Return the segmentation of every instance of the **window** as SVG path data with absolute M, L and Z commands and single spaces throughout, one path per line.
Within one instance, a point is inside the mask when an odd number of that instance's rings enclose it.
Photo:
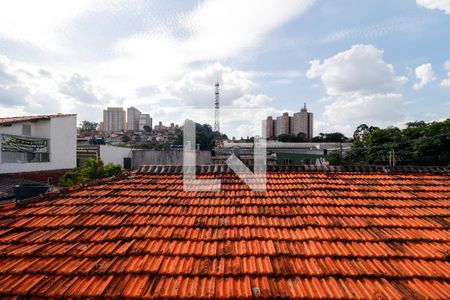
M 282 164 L 285 165 L 293 165 L 293 160 L 291 159 L 282 159 Z
M 20 163 L 43 162 L 49 162 L 49 143 L 48 139 L 40 138 L 35 138 L 23 136 L 5 135 L 0 135 L 1 147 L 1 152 L 2 162 L 7 163 Z
M 22 128 L 22 134 L 26 136 L 31 136 L 31 125 L 23 125 Z

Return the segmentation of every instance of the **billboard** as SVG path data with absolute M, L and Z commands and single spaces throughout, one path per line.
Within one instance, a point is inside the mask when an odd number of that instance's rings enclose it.
M 43 153 L 48 153 L 49 151 L 48 139 L 27 137 L 22 136 L 6 135 L 1 135 L 1 152 L 20 152 Z

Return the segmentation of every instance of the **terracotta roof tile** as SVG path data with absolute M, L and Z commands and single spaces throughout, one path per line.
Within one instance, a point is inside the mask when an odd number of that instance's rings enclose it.
M 223 191 L 214 193 L 183 192 L 182 175 L 161 167 L 152 172 L 148 170 L 130 177 L 69 190 L 38 202 L 25 203 L 0 210 L 0 296 L 56 297 L 213 298 L 289 297 L 296 298 L 444 298 L 448 296 L 450 273 L 450 178 L 446 172 L 439 174 L 382 171 L 370 173 L 353 170 L 349 172 L 278 170 L 268 173 L 268 191 L 255 194 L 234 175 L 221 169 L 208 168 L 201 178 L 221 178 Z
M 14 117 L 0 118 L 0 125 L 7 124 L 11 124 L 16 123 L 33 121 L 44 120 L 48 120 L 52 118 L 66 117 L 71 116 L 76 116 L 76 114 L 55 114 L 53 115 L 44 115 L 24 116 Z

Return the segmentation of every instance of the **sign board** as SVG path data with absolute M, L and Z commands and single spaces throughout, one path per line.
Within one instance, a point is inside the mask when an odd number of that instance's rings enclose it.
M 49 139 L 27 137 L 21 136 L 5 135 L 1 135 L 1 152 L 20 152 L 43 153 L 49 153 L 48 140 Z

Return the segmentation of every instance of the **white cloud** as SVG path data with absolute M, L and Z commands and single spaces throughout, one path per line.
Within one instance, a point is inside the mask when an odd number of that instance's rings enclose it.
M 166 30 L 161 31 L 160 27 L 152 27 L 146 32 L 132 35 L 118 41 L 114 47 L 113 53 L 116 57 L 102 64 L 97 70 L 99 78 L 104 78 L 113 81 L 108 85 L 115 86 L 125 86 L 159 84 L 169 81 L 181 76 L 190 70 L 189 66 L 195 63 L 208 63 L 219 60 L 237 59 L 243 56 L 248 56 L 246 50 L 256 48 L 270 32 L 306 11 L 313 4 L 315 0 L 250 0 L 246 1 L 234 0 L 212 0 L 202 2 L 198 7 L 188 13 L 174 16 L 172 26 L 181 28 L 177 31 L 186 31 L 187 33 L 181 36 L 172 34 Z M 111 71 L 120 70 L 122 76 L 112 78 Z
M 400 16 L 396 16 L 396 17 L 374 24 L 368 26 L 358 27 L 350 27 L 336 30 L 326 35 L 320 42 L 323 43 L 330 43 L 348 39 L 371 39 L 394 33 L 406 31 L 412 31 L 428 23 L 430 19 L 413 17 L 415 18 Z
M 402 104 L 403 99 L 401 94 L 393 93 L 391 94 L 378 94 L 364 95 L 352 98 L 342 97 L 336 98 L 334 102 L 326 106 L 324 114 L 325 119 L 334 122 L 338 123 L 343 120 L 348 121 L 353 120 L 370 121 L 374 122 L 383 121 L 389 121 L 398 119 L 401 116 L 399 110 Z
M 450 87 L 450 72 L 447 74 L 448 78 L 447 78 L 443 80 L 442 80 L 440 85 L 444 87 Z
M 108 103 L 112 100 L 114 100 L 114 96 L 109 93 L 100 87 L 92 83 L 91 79 L 85 76 L 76 73 L 71 75 L 68 79 L 66 79 L 59 84 L 59 92 L 66 96 L 71 98 L 81 103 L 93 105 L 98 104 L 103 104 Z
M 274 109 L 270 107 L 272 98 L 258 91 L 258 88 L 253 79 L 255 72 L 245 72 L 233 69 L 220 63 L 216 62 L 199 69 L 193 70 L 184 75 L 180 80 L 170 82 L 159 87 L 159 94 L 154 97 L 158 99 L 151 105 L 152 107 L 168 105 L 179 109 L 164 117 L 168 120 L 171 118 L 180 122 L 185 118 L 195 119 L 197 122 L 213 124 L 213 120 L 214 112 L 213 108 L 215 92 L 215 82 L 220 81 L 220 110 L 221 127 L 227 134 L 237 136 L 246 136 L 251 131 L 260 134 L 261 120 L 265 119 L 267 115 L 266 112 L 272 112 Z M 179 113 L 181 109 L 184 113 Z
M 198 1 L 196 5 L 187 10 L 185 4 L 166 5 L 164 0 L 159 2 L 124 0 L 84 0 L 67 2 L 55 0 L 30 1 L 18 0 L 0 3 L 0 38 L 6 46 L 18 52 L 16 57 L 25 57 L 29 64 L 14 60 L 5 71 L 0 67 L 0 108 L 0 114 L 40 113 L 46 110 L 79 113 L 82 119 L 100 120 L 103 106 L 118 104 L 133 105 L 159 115 L 164 114 L 174 120 L 181 115 L 184 106 L 210 107 L 214 96 L 214 84 L 218 78 L 222 85 L 221 101 L 224 106 L 252 108 L 269 105 L 271 98 L 257 90 L 254 76 L 264 76 L 278 83 L 284 83 L 303 75 L 296 71 L 245 72 L 227 67 L 238 60 L 250 58 L 271 32 L 302 14 L 314 4 L 315 0 L 222 0 Z
M 417 5 L 428 9 L 435 10 L 435 9 L 444 11 L 446 14 L 450 14 L 450 1 L 448 0 L 416 0 Z
M 180 80 L 170 82 L 160 87 L 161 97 L 163 102 L 167 99 L 174 99 L 178 100 L 180 105 L 203 108 L 208 108 L 213 105 L 215 88 L 214 86 L 217 81 L 220 83 L 220 103 L 221 107 L 245 108 L 258 108 L 267 107 L 272 100 L 269 96 L 259 93 L 255 93 L 256 85 L 252 79 L 256 72 L 245 72 L 232 69 L 217 62 L 200 69 L 192 71 L 183 76 Z
M 0 56 L 0 116 L 5 116 L 29 114 L 43 114 L 63 112 L 72 113 L 80 113 L 83 119 L 99 120 L 101 111 L 104 106 L 117 104 L 124 102 L 122 98 L 109 94 L 100 87 L 92 82 L 88 77 L 77 74 L 68 76 L 62 73 L 55 73 L 41 68 L 35 65 L 19 61 L 11 60 L 4 56 Z
M 314 135 L 319 135 L 319 133 L 323 133 L 340 132 L 347 136 L 347 137 L 351 137 L 354 130 L 354 128 L 348 124 L 338 124 L 327 121 L 318 120 L 314 120 Z
M 450 71 L 450 60 L 448 60 L 444 63 L 444 67 L 445 69 Z
M 22 83 L 20 79 L 17 75 L 15 71 L 11 61 L 6 57 L 0 55 L 0 105 L 7 107 L 13 107 L 22 106 L 26 104 L 26 98 L 30 92 L 28 88 Z
M 244 49 L 256 46 L 267 33 L 302 13 L 312 5 L 314 1 L 308 0 L 296 1 L 298 0 L 286 0 L 282 1 L 276 0 L 249 0 L 245 1 L 237 0 L 213 0 L 203 2 L 198 9 L 193 12 L 189 19 L 187 19 L 186 25 L 192 33 L 192 38 L 186 44 L 186 50 L 201 59 L 218 59 L 236 55 Z
M 423 64 L 415 69 L 415 74 L 419 82 L 414 84 L 414 89 L 419 90 L 432 81 L 436 80 L 436 76 L 434 72 L 433 73 L 432 65 L 429 63 L 425 64 Z
M 266 95 L 262 94 L 255 95 L 253 94 L 247 94 L 233 101 L 232 105 L 233 107 L 242 108 L 262 108 L 267 107 L 272 100 L 272 98 Z
M 183 109 L 190 107 L 200 112 L 197 120 L 211 123 L 212 113 L 205 115 L 201 108 L 211 109 L 214 101 L 214 84 L 218 79 L 221 84 L 221 107 L 225 108 L 221 120 L 228 133 L 241 136 L 244 132 L 242 128 L 252 128 L 256 130 L 265 116 L 261 112 L 257 117 L 253 112 L 264 107 L 265 111 L 272 100 L 269 96 L 258 92 L 257 87 L 252 78 L 255 72 L 243 72 L 218 63 L 214 63 L 199 69 L 193 70 L 184 75 L 180 80 L 170 82 L 154 87 L 154 95 L 136 99 L 125 99 L 103 88 L 87 76 L 78 73 L 68 74 L 45 70 L 35 65 L 12 60 L 0 55 L 0 116 L 65 112 L 77 113 L 80 120 L 101 120 L 101 109 L 107 106 L 126 105 L 136 105 L 146 112 L 151 112 L 153 116 L 157 116 L 154 121 L 183 121 Z
M 51 50 L 61 50 L 64 37 L 64 32 L 68 25 L 78 17 L 87 12 L 95 6 L 99 9 L 107 3 L 102 3 L 102 6 L 98 5 L 99 1 L 84 0 L 70 1 L 48 0 L 33 1 L 21 0 L 15 0 L 13 1 L 3 1 L 0 5 L 0 35 L 5 38 L 20 42 L 29 43 L 42 49 Z
M 319 78 L 324 86 L 328 96 L 326 100 L 330 102 L 325 108 L 322 118 L 317 118 L 318 121 L 339 128 L 343 128 L 350 123 L 356 125 L 360 122 L 391 122 L 397 120 L 401 117 L 402 96 L 398 89 L 407 81 L 406 77 L 395 75 L 394 66 L 383 61 L 383 51 L 371 45 L 354 45 L 348 50 L 339 53 L 323 61 L 317 60 L 312 61 L 306 76 L 311 79 Z
M 447 60 L 444 64 L 444 66 L 445 70 L 449 71 L 447 75 L 447 78 L 441 81 L 440 85 L 443 87 L 450 87 L 450 60 Z
M 349 50 L 339 53 L 331 58 L 325 59 L 322 63 L 318 60 L 311 61 L 311 65 L 306 75 L 309 79 L 316 78 L 320 78 L 325 87 L 328 94 L 334 96 L 346 95 L 351 94 L 366 95 L 376 93 L 390 93 L 397 90 L 403 84 L 407 81 L 407 77 L 396 76 L 392 65 L 388 64 L 383 61 L 383 51 L 371 45 L 354 45 Z

